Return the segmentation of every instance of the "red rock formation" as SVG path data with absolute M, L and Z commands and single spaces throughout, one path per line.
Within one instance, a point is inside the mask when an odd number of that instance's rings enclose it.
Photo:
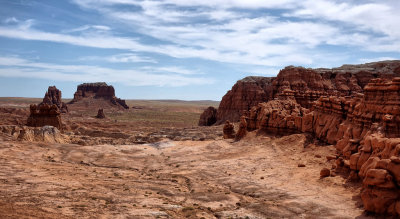
M 68 112 L 68 108 L 66 104 L 64 102 L 63 103 L 61 97 L 62 99 L 61 91 L 54 86 L 49 86 L 48 90 L 45 95 L 43 99 L 42 103 L 39 104 L 39 107 L 44 104 L 51 105 L 55 104 L 57 106 L 61 113 L 66 113 Z
M 290 66 L 280 71 L 276 78 L 256 77 L 247 77 L 238 81 L 226 95 L 222 99 L 217 112 L 217 124 L 221 124 L 224 120 L 238 121 L 244 110 L 246 111 L 262 102 L 266 102 L 274 99 L 280 97 L 285 90 L 292 90 L 297 103 L 306 108 L 311 108 L 313 102 L 322 96 L 335 96 L 339 97 L 350 96 L 354 97 L 363 92 L 363 88 L 371 79 L 378 78 L 392 78 L 396 76 L 400 76 L 400 61 L 384 61 L 382 62 L 370 63 L 359 65 L 343 65 L 342 67 L 330 69 L 309 69 Z
M 240 121 L 239 127 L 238 131 L 235 136 L 235 141 L 238 141 L 242 139 L 247 133 L 247 123 L 246 118 L 245 116 L 241 116 Z
M 97 118 L 101 119 L 105 118 L 105 115 L 103 109 L 99 109 L 97 114 L 96 117 Z
M 247 77 L 243 79 L 238 81 L 232 88 L 222 99 L 218 108 L 217 115 L 218 124 L 220 124 L 224 121 L 228 120 L 233 121 L 238 121 L 243 111 L 250 110 L 251 107 L 256 105 L 259 103 L 268 101 L 272 99 L 272 90 L 271 83 L 274 78 L 258 77 Z
M 273 100 L 265 103 L 261 103 L 250 110 L 248 122 L 248 130 L 262 129 L 269 132 L 276 133 L 294 133 L 298 132 L 298 125 L 296 119 L 300 117 L 307 109 L 302 108 L 299 104 L 292 100 Z
M 261 103 L 251 109 L 249 116 L 249 130 L 260 129 L 277 131 L 281 133 L 294 132 L 306 132 L 311 133 L 317 138 L 328 143 L 335 144 L 340 158 L 336 161 L 337 167 L 347 166 L 351 169 L 350 180 L 361 179 L 363 183 L 363 189 L 361 195 L 365 209 L 372 212 L 390 214 L 400 216 L 399 206 L 400 202 L 400 94 L 400 77 L 389 81 L 382 79 L 373 79 L 364 89 L 364 94 L 358 94 L 353 97 L 320 97 L 313 105 L 311 111 L 302 107 L 292 99 L 270 101 L 266 103 Z M 292 96 L 292 92 L 287 91 L 284 96 Z
M 199 122 L 198 125 L 201 126 L 209 126 L 213 125 L 216 121 L 216 117 L 217 109 L 211 106 L 204 110 L 204 111 L 200 116 Z
M 223 128 L 223 135 L 224 139 L 230 139 L 235 138 L 235 136 L 234 125 L 227 120 L 225 123 L 224 127 Z
M 94 98 L 98 99 L 101 98 L 110 101 L 113 105 L 122 107 L 126 109 L 130 108 L 126 104 L 125 100 L 115 97 L 115 92 L 114 87 L 103 82 L 99 82 L 97 83 L 86 83 L 82 84 L 77 87 L 77 90 L 74 95 L 74 99 L 69 103 L 72 104 L 86 98 Z
M 30 116 L 28 117 L 27 124 L 29 126 L 38 127 L 47 126 L 45 125 L 53 126 L 59 129 L 60 130 L 62 129 L 62 125 L 60 112 L 57 106 L 58 105 L 52 104 L 54 105 L 43 104 L 39 107 L 34 104 L 30 105 Z
M 329 172 L 331 171 L 327 168 L 323 168 L 320 172 L 320 177 L 322 178 L 329 177 L 331 173 Z

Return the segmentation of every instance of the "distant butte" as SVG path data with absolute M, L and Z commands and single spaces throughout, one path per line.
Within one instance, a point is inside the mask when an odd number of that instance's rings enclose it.
M 90 106 L 90 100 L 92 99 L 101 100 L 105 100 L 108 105 L 112 107 L 113 106 L 120 107 L 125 109 L 129 109 L 129 107 L 126 103 L 125 100 L 120 99 L 115 96 L 115 90 L 113 86 L 109 85 L 108 85 L 104 82 L 98 82 L 96 83 L 85 83 L 78 85 L 77 90 L 74 95 L 74 96 L 73 100 L 69 102 L 69 104 L 73 104 L 87 101 L 86 102 L 85 104 L 89 104 Z M 105 105 L 100 106 L 103 107 L 107 105 Z

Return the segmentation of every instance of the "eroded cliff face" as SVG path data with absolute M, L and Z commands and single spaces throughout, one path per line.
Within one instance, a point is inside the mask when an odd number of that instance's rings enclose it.
M 35 127 L 52 126 L 58 128 L 60 131 L 62 128 L 62 124 L 60 112 L 56 104 L 50 105 L 46 104 L 42 104 L 39 106 L 33 104 L 31 105 L 30 106 L 30 114 L 27 120 L 27 125 L 30 126 Z
M 260 103 L 275 99 L 282 95 L 286 89 L 293 91 L 296 102 L 305 108 L 311 108 L 316 100 L 322 96 L 327 96 L 346 97 L 344 96 L 356 97 L 359 93 L 363 93 L 363 89 L 371 79 L 377 78 L 390 79 L 400 75 L 400 61 L 385 61 L 381 62 L 370 63 L 359 65 L 343 65 L 342 67 L 330 69 L 308 69 L 300 67 L 289 66 L 279 72 L 278 77 L 247 77 L 237 82 L 232 88 L 222 99 L 217 112 L 217 125 L 229 120 L 234 122 L 238 121 L 243 112 L 248 110 Z
M 45 95 L 43 99 L 42 103 L 39 104 L 39 107 L 44 104 L 51 105 L 55 104 L 60 111 L 62 113 L 66 113 L 68 112 L 68 108 L 66 104 L 63 102 L 62 101 L 62 95 L 61 91 L 54 86 L 49 86 L 48 90 Z
M 126 109 L 130 108 L 128 107 L 124 99 L 123 101 L 122 99 L 116 97 L 114 87 L 103 82 L 100 82 L 96 83 L 86 83 L 79 85 L 78 84 L 77 90 L 74 95 L 74 99 L 69 103 L 72 104 L 78 102 L 81 100 L 88 98 L 104 99 L 105 100 L 110 101 L 113 105 L 122 107 Z
M 342 168 L 349 168 L 351 172 L 348 180 L 361 179 L 363 184 L 361 196 L 365 209 L 369 211 L 400 216 L 400 103 L 400 78 L 394 78 L 393 80 L 373 79 L 364 88 L 364 94 L 358 93 L 353 96 L 339 97 L 335 96 L 321 97 L 312 105 L 311 109 L 304 108 L 296 101 L 295 94 L 287 89 L 279 99 L 259 104 L 250 110 L 248 121 L 248 129 L 253 130 L 257 129 L 282 133 L 304 132 L 313 134 L 319 140 L 336 145 L 337 153 L 337 162 L 332 171 Z
M 259 103 L 268 101 L 272 99 L 272 82 L 275 78 L 261 77 L 247 77 L 243 79 L 238 81 L 232 88 L 222 99 L 217 111 L 217 123 L 221 124 L 227 120 L 232 121 L 239 121 L 241 115 L 243 111 L 248 111 L 251 107 L 256 105 Z

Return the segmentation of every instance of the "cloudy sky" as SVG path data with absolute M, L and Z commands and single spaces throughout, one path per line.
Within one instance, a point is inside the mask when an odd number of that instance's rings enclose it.
M 283 66 L 292 65 L 310 67 L 335 67 L 345 64 L 355 64 L 390 59 L 400 59 L 400 1 L 396 0 L 302 0 L 204 0 L 198 1 L 182 0 L 0 0 L 0 96 L 42 97 L 49 85 L 56 85 L 63 93 L 63 97 L 72 97 L 77 85 L 84 82 L 104 81 L 115 86 L 118 97 L 133 99 L 152 99 L 219 100 L 237 80 L 250 75 L 275 76 Z

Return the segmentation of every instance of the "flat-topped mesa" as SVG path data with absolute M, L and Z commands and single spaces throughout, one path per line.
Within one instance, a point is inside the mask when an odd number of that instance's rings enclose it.
M 39 107 L 44 104 L 51 105 L 55 104 L 60 111 L 62 113 L 66 113 L 68 112 L 68 108 L 66 104 L 63 102 L 62 101 L 62 94 L 60 90 L 55 87 L 57 86 L 49 86 L 47 91 L 43 99 L 42 103 L 39 104 Z
M 292 98 L 294 96 L 297 103 L 306 108 L 311 108 L 316 100 L 322 96 L 333 96 L 342 97 L 349 96 L 354 97 L 363 92 L 363 88 L 367 85 L 370 80 L 376 78 L 382 78 L 389 79 L 400 76 L 400 60 L 386 61 L 370 63 L 358 65 L 344 65 L 338 68 L 327 69 L 323 68 L 314 69 L 299 67 L 289 66 L 281 70 L 276 77 L 247 77 L 237 82 L 224 96 L 221 101 L 217 113 L 217 124 L 222 124 L 226 119 L 234 122 L 238 121 L 243 111 L 247 111 L 262 102 L 266 102 L 277 98 L 281 99 L 285 96 Z
M 29 126 L 36 127 L 49 126 L 53 126 L 59 129 L 60 131 L 62 128 L 62 124 L 60 112 L 56 104 L 50 105 L 49 105 L 45 103 L 38 106 L 34 104 L 30 105 L 30 116 L 28 117 L 27 124 Z
M 84 83 L 80 85 L 78 85 L 77 90 L 74 95 L 74 99 L 69 103 L 72 104 L 78 102 L 86 98 L 92 98 L 109 100 L 113 105 L 120 106 L 126 109 L 128 109 L 129 108 L 125 101 L 119 98 L 115 97 L 115 91 L 113 86 L 109 85 L 108 85 L 104 82 L 99 82 L 95 83 Z

